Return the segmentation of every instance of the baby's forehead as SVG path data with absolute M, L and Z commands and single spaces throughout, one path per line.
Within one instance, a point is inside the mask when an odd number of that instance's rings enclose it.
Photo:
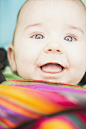
M 18 19 L 17 20 L 22 17 L 22 14 L 23 16 L 26 9 L 27 7 L 29 11 L 29 7 L 30 7 L 34 4 L 36 3 L 34 2 L 39 2 L 39 0 L 27 0 L 24 4 L 20 10 L 18 15 Z M 80 8 L 80 10 L 81 8 L 83 12 L 84 11 L 86 15 L 86 8 L 82 1 L 81 0 L 47 0 L 47 3 L 49 1 L 50 2 L 51 1 L 56 2 L 57 1 L 57 2 L 61 1 L 64 2 L 65 1 L 70 2 L 70 5 L 72 1 L 73 2 L 77 5 L 78 4 Z M 46 0 L 41 0 L 41 1 L 46 3 Z M 40 5 L 39 4 L 39 6 L 40 6 Z M 65 6 L 65 5 L 64 4 L 64 6 Z
M 85 32 L 86 28 L 86 9 L 84 5 L 81 1 L 82 0 L 27 0 L 24 4 L 20 10 L 18 15 L 16 27 L 14 33 L 13 44 L 14 42 L 14 40 L 16 36 L 15 35 L 19 34 L 16 32 L 20 32 L 18 30 L 21 28 L 23 28 L 23 26 L 27 26 L 27 22 L 29 24 L 34 24 L 32 23 L 33 21 L 37 23 L 40 22 L 37 19 L 36 15 L 35 11 L 36 12 L 38 13 L 37 16 L 39 17 L 40 17 L 40 20 L 42 17 L 42 16 L 45 18 L 45 19 L 47 22 L 46 17 L 44 17 L 44 16 L 46 12 L 45 13 L 45 9 L 44 6 L 41 5 L 45 4 L 43 5 L 46 5 L 46 8 L 51 9 L 50 11 L 48 10 L 47 14 L 49 12 L 51 12 L 52 14 L 51 10 L 53 10 L 48 6 L 51 5 L 47 2 L 53 2 L 51 3 L 56 6 L 51 6 L 53 7 L 51 8 L 55 7 L 56 10 L 54 10 L 58 12 L 57 13 L 59 12 L 58 8 L 58 4 L 61 2 L 64 7 L 65 5 L 64 9 L 60 6 L 59 10 L 60 8 L 61 13 L 62 12 L 61 14 L 65 12 L 64 11 L 65 7 L 69 7 L 68 9 L 70 10 L 66 12 L 73 12 L 72 10 L 74 10 L 74 16 L 73 15 L 73 13 L 71 18 L 70 16 L 72 15 L 70 13 L 68 18 L 72 20 L 71 21 L 75 22 L 74 21 L 77 22 L 77 18 L 78 20 L 79 18 L 78 22 L 80 26 L 81 24 L 81 29 L 84 28 L 85 34 L 86 36 L 86 30 Z M 41 17 L 39 16 L 38 16 L 39 14 L 39 10 L 40 12 L 42 10 L 43 11 L 44 9 L 44 13 L 42 12 L 43 14 Z M 55 16 L 53 21 L 56 21 L 56 16 Z M 67 3 L 64 2 L 68 2 L 68 5 L 70 6 L 66 6 Z M 63 17 L 64 16 L 64 18 L 67 16 L 61 15 L 63 16 L 60 16 Z M 73 7 L 72 5 L 71 1 L 72 3 L 73 1 Z M 76 7 L 73 9 L 74 5 Z M 34 20 L 35 18 L 37 21 L 37 22 Z M 64 22 L 65 25 L 65 20 L 63 20 Z M 78 18 L 76 16 L 77 14 L 78 16 Z M 70 22 L 70 20 L 69 20 L 69 22 L 68 25 Z M 43 2 L 43 3 L 44 4 L 40 3 Z M 63 9 L 63 11 L 61 11 L 62 9 Z M 78 10 L 77 8 L 78 5 Z M 33 8 L 36 7 L 35 9 Z M 40 11 L 39 8 L 41 9 Z M 51 13 L 50 16 L 51 18 Z M 36 3 L 37 1 L 37 5 Z M 60 19 L 60 17 L 58 18 Z M 71 19 L 73 18 L 73 20 Z
M 46 1 L 46 0 L 41 0 L 39 1 L 39 0 L 28 0 L 24 4 L 20 10 L 18 15 L 18 19 L 17 19 L 16 29 L 15 30 L 19 27 L 20 24 L 22 25 L 22 23 L 25 24 L 25 21 L 27 21 L 27 19 L 26 18 L 30 19 L 31 20 L 31 17 L 33 19 L 33 17 L 35 17 L 36 16 L 35 11 L 37 12 L 37 9 L 39 11 L 42 11 L 38 9 L 41 7 L 42 10 L 43 11 L 43 8 L 48 8 L 48 12 L 47 13 L 49 12 L 49 9 L 53 10 L 49 7 L 49 4 L 51 6 L 50 4 L 51 1 L 52 5 L 55 5 L 56 8 L 57 8 L 58 11 L 58 8 L 61 10 L 63 9 L 63 11 L 62 12 L 64 13 L 64 9 L 63 8 L 65 8 L 66 2 L 68 2 L 68 4 L 70 7 L 68 8 L 70 13 L 72 11 L 72 7 L 70 6 L 73 3 L 73 5 L 75 6 L 76 10 L 75 9 L 76 13 L 74 14 L 74 16 L 76 18 L 76 16 L 75 15 L 79 15 L 80 18 L 80 14 L 82 18 L 83 19 L 78 21 L 79 24 L 79 21 L 81 22 L 80 24 L 82 24 L 83 23 L 83 25 L 85 25 L 85 27 L 84 27 L 86 31 L 86 9 L 83 3 L 81 2 L 81 0 L 48 0 Z M 63 7 L 62 9 L 60 5 L 60 8 L 59 8 L 59 4 L 62 5 Z M 45 7 L 43 5 L 48 5 Z M 54 6 L 51 7 L 54 8 Z M 45 12 L 45 9 L 44 9 L 44 12 Z M 55 10 L 55 12 L 58 12 Z M 60 4 L 61 2 L 62 4 Z M 79 7 L 77 8 L 77 6 Z M 35 14 L 35 16 L 33 14 Z M 77 21 L 77 18 L 76 21 Z M 73 2 L 71 3 L 71 2 Z M 65 3 L 63 4 L 63 3 Z M 31 11 L 31 10 L 33 10 Z M 38 13 L 40 13 L 38 12 Z M 39 16 L 37 15 L 37 16 Z M 49 2 L 49 3 L 48 2 Z M 71 7 L 71 8 L 70 7 Z M 35 8 L 35 9 L 34 8 Z M 36 10 L 35 9 L 36 9 Z M 63 15 L 62 15 L 63 16 Z M 85 24 L 84 24 L 85 23 Z

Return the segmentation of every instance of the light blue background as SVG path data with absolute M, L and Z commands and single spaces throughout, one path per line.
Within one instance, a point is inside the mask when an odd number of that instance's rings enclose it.
M 0 0 L 0 48 L 2 47 L 6 49 L 7 51 L 8 45 L 12 43 L 13 35 L 17 19 L 18 12 L 21 7 L 26 0 Z
M 16 23 L 18 12 L 21 7 L 26 0 L 0 0 L 0 47 L 3 47 L 6 51 L 8 47 L 8 45 L 12 43 L 13 35 Z M 86 6 L 86 0 L 82 0 L 85 4 Z

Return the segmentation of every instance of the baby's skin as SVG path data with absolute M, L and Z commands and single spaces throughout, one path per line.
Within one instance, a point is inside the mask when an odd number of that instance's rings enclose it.
M 8 57 L 10 65 L 13 71 L 17 72 L 19 76 L 25 79 L 29 79 L 42 80 L 53 82 L 58 82 L 77 85 L 83 77 L 86 71 L 86 11 L 84 7 L 79 1 L 65 0 L 28 0 L 24 5 L 20 11 L 16 27 L 13 44 L 9 45 L 8 52 Z

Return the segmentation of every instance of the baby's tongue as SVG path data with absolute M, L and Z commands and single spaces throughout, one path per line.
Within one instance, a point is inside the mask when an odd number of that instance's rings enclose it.
M 53 64 L 49 63 L 51 64 L 47 64 L 43 66 L 42 65 L 42 70 L 43 72 L 52 73 L 58 73 L 62 71 L 62 67 L 58 64 Z

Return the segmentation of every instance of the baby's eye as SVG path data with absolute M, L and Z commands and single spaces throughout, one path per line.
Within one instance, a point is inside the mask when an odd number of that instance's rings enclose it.
M 77 40 L 76 37 L 72 36 L 66 36 L 64 39 L 67 41 L 71 42 Z
M 35 34 L 37 35 L 33 35 L 32 38 L 37 39 L 43 39 L 44 38 L 43 35 L 39 34 Z

